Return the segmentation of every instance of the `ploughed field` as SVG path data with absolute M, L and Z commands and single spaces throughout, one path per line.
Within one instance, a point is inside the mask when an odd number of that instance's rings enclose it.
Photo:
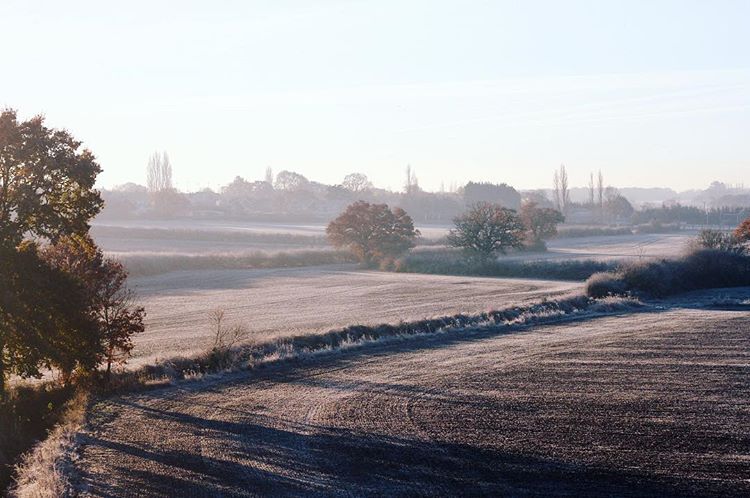
M 146 331 L 135 338 L 134 358 L 130 365 L 205 351 L 212 343 L 210 313 L 217 308 L 225 310 L 227 324 L 242 324 L 248 331 L 248 339 L 265 341 L 275 337 L 312 333 L 355 324 L 374 325 L 464 313 L 474 314 L 508 307 L 580 289 L 581 283 L 514 279 L 498 279 L 390 273 L 358 270 L 355 264 L 281 269 L 181 271 L 156 276 L 130 279 L 147 311 Z
M 256 370 L 103 401 L 94 406 L 89 429 L 82 436 L 75 483 L 85 496 L 178 496 L 329 495 L 672 496 L 748 496 L 750 492 L 750 312 L 667 308 L 657 311 L 574 321 L 513 332 L 463 331 L 367 345 Z

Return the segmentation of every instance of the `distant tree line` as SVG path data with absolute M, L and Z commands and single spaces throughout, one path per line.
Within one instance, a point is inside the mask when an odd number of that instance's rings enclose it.
M 419 222 L 448 222 L 467 208 L 479 202 L 488 202 L 519 210 L 523 196 L 514 188 L 504 183 L 470 182 L 449 192 L 428 192 L 421 189 L 414 168 L 407 166 L 403 191 L 395 192 L 375 187 L 366 175 L 356 172 L 345 175 L 340 184 L 328 185 L 310 180 L 300 173 L 284 170 L 275 174 L 271 168 L 266 169 L 263 180 L 249 180 L 239 175 L 218 191 L 207 189 L 191 193 L 180 193 L 172 186 L 173 167 L 166 153 L 155 153 L 149 158 L 146 170 L 147 186 L 130 183 L 102 193 L 108 206 L 101 216 L 115 218 L 146 217 L 163 218 L 186 217 L 219 217 L 278 220 L 329 220 L 351 203 L 362 200 L 374 204 L 386 204 L 406 210 Z
M 406 167 L 403 189 L 397 192 L 375 187 L 366 175 L 356 172 L 345 175 L 340 183 L 329 185 L 314 181 L 295 171 L 284 170 L 275 174 L 271 168 L 266 168 L 263 180 L 251 180 L 238 176 L 217 191 L 206 189 L 197 192 L 181 193 L 172 186 L 173 167 L 166 153 L 153 153 L 147 164 L 147 187 L 129 183 L 103 193 L 108 208 L 100 216 L 115 218 L 147 217 L 162 218 L 226 218 L 271 221 L 328 221 L 352 203 L 360 200 L 375 204 L 383 204 L 404 209 L 419 223 L 447 223 L 481 201 L 519 211 L 523 202 L 535 202 L 539 207 L 555 209 L 564 215 L 570 224 L 641 224 L 653 222 L 680 223 L 700 223 L 695 215 L 701 209 L 693 206 L 691 215 L 658 212 L 653 208 L 637 210 L 620 190 L 607 185 L 602 171 L 589 173 L 585 199 L 572 200 L 568 168 L 564 164 L 554 171 L 552 189 L 520 192 L 506 183 L 469 182 L 462 186 L 454 186 L 448 191 L 428 192 L 421 188 L 414 167 Z M 743 196 L 715 182 L 707 192 L 736 200 Z M 707 220 L 704 211 L 702 223 L 712 223 L 711 212 Z

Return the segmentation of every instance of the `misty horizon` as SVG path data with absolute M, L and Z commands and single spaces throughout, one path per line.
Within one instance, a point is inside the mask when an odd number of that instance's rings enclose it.
M 551 170 L 564 163 L 571 173 L 571 185 L 585 185 L 589 172 L 603 170 L 612 186 L 670 187 L 678 191 L 706 188 L 714 180 L 734 185 L 746 183 L 750 152 L 746 131 L 750 128 L 750 33 L 746 28 L 750 4 L 741 1 L 685 2 L 483 2 L 317 2 L 313 5 L 294 1 L 222 2 L 210 5 L 184 1 L 179 8 L 137 1 L 114 12 L 94 1 L 42 2 L 44 6 L 11 0 L 0 5 L 0 43 L 7 47 L 6 64 L 17 76 L 4 79 L 0 106 L 16 109 L 23 118 L 42 113 L 50 126 L 68 129 L 95 153 L 103 169 L 97 185 L 108 188 L 128 182 L 144 183 L 147 157 L 155 150 L 168 150 L 175 166 L 174 186 L 185 191 L 228 184 L 236 176 L 261 179 L 265 168 L 295 171 L 322 183 L 334 184 L 350 172 L 364 172 L 377 186 L 399 191 L 407 163 L 418 171 L 422 189 L 436 191 L 444 185 L 481 181 L 508 184 L 523 190 L 549 187 Z

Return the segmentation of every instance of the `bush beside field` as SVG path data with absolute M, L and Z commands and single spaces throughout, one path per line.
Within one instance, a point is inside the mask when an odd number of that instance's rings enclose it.
M 438 251 L 416 251 L 397 260 L 384 263 L 382 269 L 406 273 L 417 273 L 447 275 L 497 277 L 514 278 L 532 278 L 562 280 L 573 280 L 584 281 L 595 273 L 615 270 L 620 264 L 612 261 L 588 260 L 557 260 L 521 261 L 485 260 L 466 258 L 460 251 L 447 249 Z
M 735 252 L 706 249 L 697 249 L 680 258 L 628 263 L 613 271 L 598 273 L 591 276 L 586 282 L 586 293 L 591 297 L 598 297 L 631 293 L 656 297 L 663 297 L 679 293 L 702 289 L 750 286 L 750 257 Z

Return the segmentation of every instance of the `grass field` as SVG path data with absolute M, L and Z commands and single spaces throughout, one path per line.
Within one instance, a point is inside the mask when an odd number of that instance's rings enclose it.
M 92 233 L 102 248 L 113 254 L 137 253 L 142 254 L 233 254 L 254 251 L 286 251 L 304 249 L 317 249 L 329 247 L 325 238 L 325 226 L 321 224 L 283 224 L 240 222 L 229 222 L 133 221 L 129 221 L 95 224 Z M 650 234 L 582 237 L 557 239 L 548 242 L 549 252 L 520 254 L 504 257 L 508 259 L 623 259 L 643 257 L 666 257 L 679 255 L 695 233 L 689 232 L 667 234 Z M 423 237 L 434 240 L 446 236 L 450 226 L 420 226 Z
M 107 400 L 95 405 L 89 429 L 82 436 L 76 483 L 84 496 L 125 496 L 380 495 L 643 496 L 746 496 L 750 491 L 750 371 L 747 345 L 750 316 L 746 311 L 669 308 L 660 311 L 602 318 L 533 328 L 511 334 L 491 331 L 437 335 L 356 348 L 247 373 Z
M 583 284 L 566 282 L 411 275 L 358 270 L 354 264 L 290 269 L 194 271 L 173 273 L 131 280 L 148 312 L 146 332 L 136 337 L 133 365 L 181 354 L 190 354 L 209 347 L 211 331 L 209 312 L 219 307 L 226 311 L 228 321 L 244 324 L 253 338 L 263 339 L 300 333 L 311 333 L 354 324 L 368 324 L 393 323 L 458 313 L 475 313 L 502 308 L 580 289 Z
M 243 324 L 255 338 L 320 331 L 358 323 L 371 324 L 412 320 L 462 312 L 475 313 L 535 300 L 580 288 L 576 283 L 394 274 L 358 270 L 354 265 L 268 269 L 219 269 L 225 262 L 231 268 L 239 261 L 259 259 L 254 257 L 237 258 L 237 254 L 259 246 L 276 251 L 320 245 L 324 227 L 320 225 L 295 225 L 252 223 L 198 223 L 138 221 L 111 226 L 95 225 L 94 234 L 109 252 L 139 262 L 130 281 L 148 312 L 146 332 L 136 339 L 134 365 L 179 354 L 192 354 L 206 348 L 210 339 L 209 311 L 224 308 L 230 321 Z M 688 242 L 687 235 L 660 235 L 606 236 L 551 241 L 549 253 L 521 254 L 507 259 L 620 259 L 680 254 Z M 444 234 L 448 227 L 430 227 L 426 234 L 437 236 Z M 215 259 L 216 269 L 205 269 Z M 162 265 L 165 273 L 154 276 Z M 168 271 L 175 267 L 186 271 Z M 178 266 L 172 260 L 181 258 Z

